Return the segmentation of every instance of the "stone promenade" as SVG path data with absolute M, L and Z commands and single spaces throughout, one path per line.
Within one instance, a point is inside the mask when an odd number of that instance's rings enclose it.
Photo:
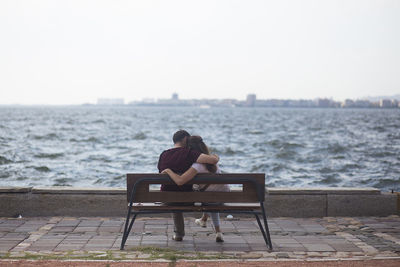
M 255 220 L 248 218 L 230 220 L 222 219 L 225 242 L 216 244 L 211 224 L 206 228 L 195 226 L 193 217 L 186 217 L 186 235 L 183 242 L 171 241 L 173 225 L 170 218 L 137 218 L 123 252 L 119 250 L 123 228 L 124 218 L 72 217 L 10 218 L 0 218 L 0 255 L 3 260 L 17 259 L 50 260 L 54 259 L 113 260 L 164 260 L 175 261 L 180 259 L 197 260 L 231 260 L 235 259 L 258 260 L 286 260 L 295 259 L 299 260 L 318 259 L 326 260 L 347 259 L 381 259 L 396 260 L 400 259 L 400 216 L 388 217 L 334 217 L 318 218 L 273 218 L 268 220 L 274 248 L 273 251 L 268 251 Z

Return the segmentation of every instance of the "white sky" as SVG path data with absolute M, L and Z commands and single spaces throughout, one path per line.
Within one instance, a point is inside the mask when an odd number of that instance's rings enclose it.
M 145 97 L 166 98 L 176 91 L 181 98 L 231 98 L 244 99 L 247 93 L 256 93 L 258 98 L 301 98 L 332 97 L 337 100 L 375 95 L 391 95 L 400 93 L 400 0 L 316 1 L 295 0 L 257 1 L 252 0 L 234 1 L 187 1 L 153 1 L 147 0 L 137 1 L 101 0 L 32 1 L 0 0 L 0 104 L 77 104 L 96 101 L 100 97 L 123 97 L 127 101 L 141 99 Z

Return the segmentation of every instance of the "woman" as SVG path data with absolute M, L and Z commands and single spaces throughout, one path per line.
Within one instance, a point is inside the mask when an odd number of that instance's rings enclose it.
M 181 175 L 176 174 L 176 173 L 169 169 L 162 170 L 162 173 L 167 173 L 174 181 L 178 185 L 182 185 L 194 178 L 197 173 L 222 173 L 216 164 L 206 164 L 194 163 L 186 172 Z M 187 146 L 192 149 L 196 150 L 202 153 L 209 155 L 210 153 L 208 148 L 205 144 L 200 136 L 190 136 L 187 140 Z M 224 242 L 222 233 L 220 229 L 220 220 L 219 213 L 211 213 L 212 219 L 216 233 L 216 242 Z M 211 184 L 211 185 L 200 188 L 200 190 L 211 191 L 229 191 L 229 186 L 225 184 Z M 200 219 L 196 219 L 195 223 L 203 227 L 206 227 L 206 222 L 209 216 L 204 212 Z

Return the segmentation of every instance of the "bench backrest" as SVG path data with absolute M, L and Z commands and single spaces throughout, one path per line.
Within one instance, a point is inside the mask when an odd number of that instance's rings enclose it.
M 199 174 L 187 184 L 233 184 L 242 185 L 242 190 L 234 190 L 230 192 L 211 192 L 207 191 L 201 192 L 193 192 L 167 191 L 151 190 L 151 185 L 158 185 L 162 184 L 169 185 L 175 185 L 175 183 L 171 180 L 167 174 L 137 173 L 127 174 L 127 198 L 129 203 L 132 191 L 135 190 L 133 198 L 133 202 L 149 203 L 156 202 L 214 202 L 237 203 L 242 203 L 263 202 L 265 198 L 265 173 L 235 173 L 213 174 Z

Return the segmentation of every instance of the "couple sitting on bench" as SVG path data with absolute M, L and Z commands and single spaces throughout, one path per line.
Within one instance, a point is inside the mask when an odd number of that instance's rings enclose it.
M 204 191 L 229 191 L 229 187 L 227 184 L 195 185 L 184 185 L 189 181 L 196 176 L 197 173 L 222 173 L 217 165 L 219 158 L 217 155 L 210 155 L 208 148 L 205 144 L 200 136 L 191 136 L 186 130 L 180 130 L 173 135 L 174 148 L 169 149 L 162 152 L 159 159 L 158 166 L 159 172 L 168 174 L 172 180 L 177 184 L 175 185 L 162 185 L 161 191 L 191 191 L 195 190 Z M 184 227 L 184 218 L 181 212 L 173 213 L 174 231 L 173 240 L 178 241 L 182 241 L 185 234 Z M 220 222 L 219 213 L 210 213 L 216 233 L 216 242 L 223 242 L 223 238 L 220 227 Z M 206 227 L 208 217 L 208 213 L 203 213 L 202 218 L 194 220 L 198 226 Z

